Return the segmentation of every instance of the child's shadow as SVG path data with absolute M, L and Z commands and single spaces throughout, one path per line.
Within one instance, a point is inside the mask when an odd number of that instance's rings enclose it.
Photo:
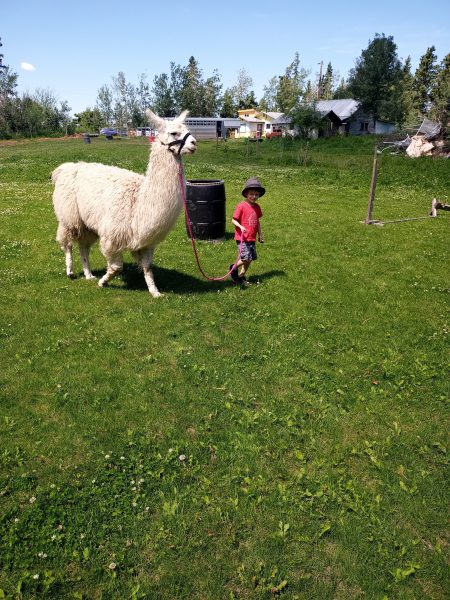
M 265 281 L 265 280 L 269 280 L 275 277 L 283 277 L 285 276 L 285 272 L 280 270 L 272 270 L 270 271 L 264 272 L 258 275 L 250 276 L 248 278 L 251 283 L 253 282 L 257 282 L 261 283 Z

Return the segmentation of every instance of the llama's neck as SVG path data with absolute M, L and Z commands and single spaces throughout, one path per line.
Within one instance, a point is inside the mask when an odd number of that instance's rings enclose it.
M 182 207 L 182 191 L 180 174 L 181 158 L 175 155 L 164 146 L 156 141 L 152 146 L 148 167 L 138 195 L 135 215 L 136 219 L 135 224 L 140 240 L 149 241 L 156 237 L 159 242 L 174 225 Z

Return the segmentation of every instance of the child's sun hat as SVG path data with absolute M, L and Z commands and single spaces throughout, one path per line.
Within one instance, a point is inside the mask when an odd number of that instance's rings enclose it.
M 265 193 L 265 189 L 261 184 L 259 180 L 255 177 L 248 179 L 242 191 L 242 195 L 246 198 L 246 193 L 248 189 L 256 189 L 260 192 L 260 197 L 264 195 Z

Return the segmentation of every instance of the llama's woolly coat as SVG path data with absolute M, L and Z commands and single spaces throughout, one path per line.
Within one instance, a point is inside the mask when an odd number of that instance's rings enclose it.
M 183 124 L 185 115 L 169 123 L 152 115 L 158 124 L 159 135 L 153 144 L 146 174 L 142 175 L 121 168 L 95 163 L 63 163 L 52 172 L 52 180 L 55 186 L 53 202 L 58 225 L 57 239 L 65 251 L 69 277 L 72 266 L 71 251 L 72 240 L 79 243 L 86 275 L 91 277 L 87 254 L 90 246 L 99 237 L 102 252 L 108 260 L 107 276 L 101 280 L 100 285 L 107 283 L 122 267 L 122 254 L 125 249 L 130 250 L 139 257 L 146 255 L 151 257 L 155 246 L 162 241 L 175 224 L 182 207 L 181 155 L 185 140 L 177 153 L 178 145 L 171 149 L 170 142 L 190 135 Z M 191 138 L 184 151 L 195 152 L 195 139 Z

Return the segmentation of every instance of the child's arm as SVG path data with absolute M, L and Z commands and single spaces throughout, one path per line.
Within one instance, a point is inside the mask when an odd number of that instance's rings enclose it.
M 247 232 L 246 228 L 242 225 L 237 220 L 233 218 L 232 221 L 233 225 L 234 225 L 238 228 L 240 228 L 243 233 L 245 233 Z
M 258 219 L 258 240 L 260 243 L 264 243 L 263 237 L 262 236 L 262 232 L 260 222 Z

